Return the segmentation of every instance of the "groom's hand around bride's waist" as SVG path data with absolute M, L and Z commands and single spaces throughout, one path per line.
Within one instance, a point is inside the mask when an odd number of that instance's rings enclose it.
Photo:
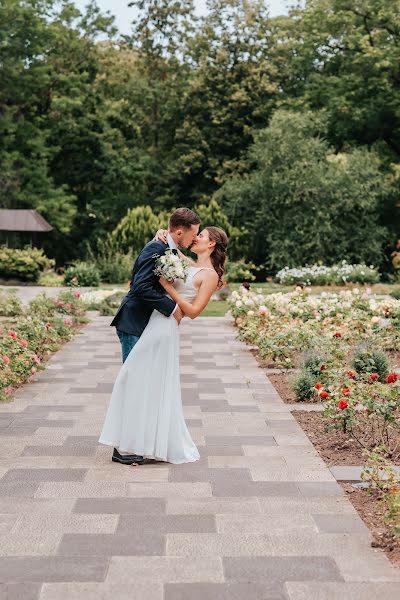
M 178 324 L 179 325 L 181 321 L 184 316 L 184 314 L 178 305 L 175 311 L 174 310 L 173 316 L 176 320 Z

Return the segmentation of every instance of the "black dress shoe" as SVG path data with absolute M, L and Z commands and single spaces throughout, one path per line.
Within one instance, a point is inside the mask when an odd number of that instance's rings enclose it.
M 121 455 L 115 447 L 114 450 L 112 457 L 112 461 L 127 465 L 132 465 L 133 463 L 138 464 L 143 464 L 144 460 L 144 457 L 139 455 L 131 454 L 133 455 Z

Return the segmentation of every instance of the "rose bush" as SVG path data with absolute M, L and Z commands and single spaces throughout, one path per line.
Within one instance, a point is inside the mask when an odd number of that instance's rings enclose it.
M 396 352 L 400 351 L 400 302 L 388 296 L 374 296 L 367 290 L 362 293 L 358 290 L 312 295 L 309 290 L 297 289 L 289 294 L 281 293 L 264 296 L 260 290 L 254 293 L 242 288 L 231 295 L 230 306 L 241 338 L 257 347 L 262 358 L 268 358 L 283 368 L 301 367 L 294 386 L 299 401 L 322 401 L 331 427 L 339 429 L 353 437 L 363 448 L 372 449 L 379 445 L 385 447 L 387 456 L 397 459 L 400 455 L 400 387 L 397 373 L 391 369 L 385 352 L 389 351 Z
M 80 325 L 86 321 L 79 291 L 63 292 L 57 299 L 51 299 L 42 294 L 33 300 L 23 314 L 2 321 L 0 328 L 0 400 L 5 400 L 9 398 L 13 389 L 26 381 L 40 369 L 44 368 L 43 363 L 50 354 L 59 348 L 60 344 L 70 339 L 76 332 Z

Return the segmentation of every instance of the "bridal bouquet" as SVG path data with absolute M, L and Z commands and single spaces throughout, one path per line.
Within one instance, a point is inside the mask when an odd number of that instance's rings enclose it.
M 187 264 L 180 259 L 178 255 L 173 253 L 172 250 L 167 250 L 164 255 L 161 256 L 155 255 L 156 259 L 154 274 L 165 279 L 170 282 L 172 282 L 177 279 L 186 281 L 188 270 Z

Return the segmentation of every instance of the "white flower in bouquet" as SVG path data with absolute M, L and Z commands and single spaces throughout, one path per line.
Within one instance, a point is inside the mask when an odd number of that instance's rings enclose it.
M 154 273 L 156 276 L 165 278 L 167 281 L 172 282 L 178 279 L 186 281 L 188 273 L 188 268 L 186 263 L 170 250 L 167 250 L 163 256 L 154 255 L 157 259 L 155 265 Z

